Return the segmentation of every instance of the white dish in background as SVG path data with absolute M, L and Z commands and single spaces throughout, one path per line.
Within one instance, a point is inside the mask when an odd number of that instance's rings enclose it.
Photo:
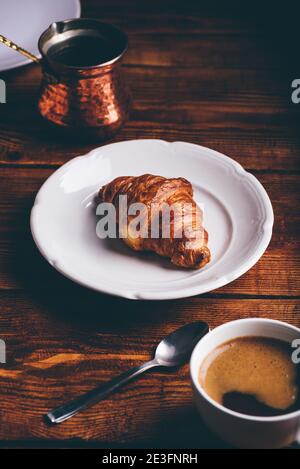
M 81 8 L 79 0 L 11 0 L 7 1 L 1 0 L 0 25 L 0 33 L 30 52 L 40 57 L 38 46 L 38 40 L 42 32 L 47 29 L 50 24 L 56 21 L 80 17 Z M 25 57 L 1 44 L 0 45 L 0 71 L 9 70 L 32 62 Z
M 154 300 L 179 298 L 204 293 L 223 286 L 242 275 L 258 261 L 267 247 L 272 236 L 273 212 L 268 195 L 258 180 L 233 160 L 213 150 L 193 144 L 182 142 L 171 143 L 160 140 L 134 140 L 106 145 L 96 149 L 87 155 L 75 158 L 53 173 L 39 191 L 31 215 L 31 228 L 34 239 L 41 253 L 57 270 L 78 283 L 99 291 L 132 299 Z M 140 175 L 145 173 L 157 174 L 167 177 L 185 177 L 193 184 L 195 200 L 204 207 L 204 225 L 209 234 L 209 245 L 212 255 L 212 261 L 201 270 L 185 270 L 172 265 L 169 260 L 151 253 L 136 253 L 118 239 L 102 240 L 96 236 L 96 224 L 99 219 L 95 214 L 95 196 L 101 186 L 121 175 Z

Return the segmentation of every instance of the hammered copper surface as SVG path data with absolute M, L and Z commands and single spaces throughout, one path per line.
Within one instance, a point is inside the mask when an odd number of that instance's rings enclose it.
M 109 138 L 121 127 L 127 118 L 129 107 L 129 95 L 121 69 L 121 62 L 117 61 L 112 64 L 94 69 L 70 71 L 56 78 L 48 68 L 44 66 L 44 74 L 41 87 L 41 95 L 39 101 L 39 109 L 42 116 L 53 123 L 75 131 L 80 130 L 83 134 L 94 135 L 102 139 Z

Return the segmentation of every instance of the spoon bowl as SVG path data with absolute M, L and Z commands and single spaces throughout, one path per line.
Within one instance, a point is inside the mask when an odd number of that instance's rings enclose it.
M 155 355 L 155 359 L 159 364 L 160 366 L 173 367 L 179 366 L 187 361 L 192 351 L 201 337 L 202 337 L 209 332 L 209 327 L 205 322 L 199 321 L 200 322 L 191 323 L 181 327 L 164 338 L 159 344 L 156 349 Z

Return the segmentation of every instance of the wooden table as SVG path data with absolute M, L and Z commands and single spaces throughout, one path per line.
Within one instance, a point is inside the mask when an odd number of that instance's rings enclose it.
M 300 291 L 299 220 L 300 167 L 299 106 L 292 104 L 290 82 L 294 78 L 291 47 L 277 42 L 276 28 L 266 30 L 266 25 L 227 3 L 214 9 L 211 2 L 114 0 L 83 0 L 83 15 L 100 18 L 118 25 L 128 33 L 130 46 L 123 65 L 134 97 L 130 120 L 114 141 L 138 138 L 157 138 L 188 141 L 213 148 L 231 156 L 257 177 L 267 189 L 274 206 L 275 222 L 273 239 L 263 258 L 243 277 L 216 291 L 197 297 L 165 302 L 133 302 L 94 293 L 71 283 L 51 268 L 38 253 L 29 231 L 29 214 L 36 192 L 48 176 L 59 166 L 75 156 L 86 153 L 95 146 L 56 138 L 39 119 L 35 109 L 40 77 L 39 67 L 33 65 L 0 75 L 7 83 L 7 104 L 1 104 L 0 145 L 0 210 L 1 214 L 0 237 L 1 264 L 0 269 L 0 337 L 7 343 L 7 363 L 0 366 L 0 438 L 3 445 L 78 446 L 211 447 L 224 446 L 203 427 L 193 405 L 188 365 L 176 374 L 157 371 L 126 387 L 119 393 L 59 426 L 47 427 L 42 416 L 50 408 L 90 389 L 120 372 L 149 358 L 157 341 L 166 334 L 186 322 L 203 319 L 213 327 L 233 319 L 256 316 L 284 320 L 300 327 L 299 304 Z

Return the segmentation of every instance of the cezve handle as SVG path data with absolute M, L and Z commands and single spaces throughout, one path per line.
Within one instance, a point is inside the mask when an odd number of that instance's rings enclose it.
M 21 54 L 27 58 L 37 63 L 41 62 L 40 61 L 40 59 L 36 56 L 32 54 L 16 44 L 14 42 L 2 35 L 0 35 L 0 43 L 1 43 L 10 48 Z

